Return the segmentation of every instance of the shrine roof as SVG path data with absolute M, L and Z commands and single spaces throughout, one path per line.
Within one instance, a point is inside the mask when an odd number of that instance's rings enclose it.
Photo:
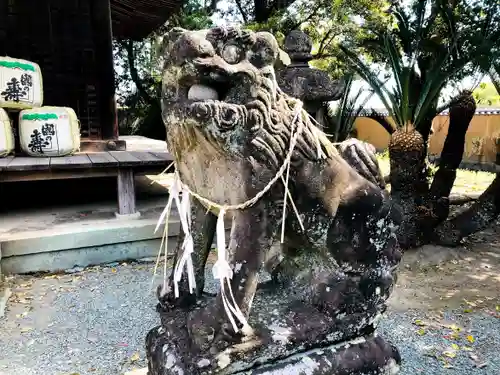
M 185 0 L 110 0 L 113 34 L 116 38 L 124 38 L 137 40 L 145 37 L 168 20 L 182 5 Z

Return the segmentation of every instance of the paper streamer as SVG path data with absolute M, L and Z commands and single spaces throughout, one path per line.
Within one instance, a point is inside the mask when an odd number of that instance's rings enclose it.
M 183 188 L 182 195 L 182 203 L 180 200 L 178 192 L 173 198 L 176 204 L 179 214 L 182 229 L 184 233 L 185 237 L 182 247 L 182 254 L 174 269 L 174 292 L 175 298 L 179 298 L 179 284 L 181 280 L 184 267 L 186 267 L 188 279 L 189 292 L 193 293 L 196 287 L 194 271 L 191 255 L 194 251 L 194 243 L 190 228 L 190 202 L 189 191 L 185 188 Z M 176 173 L 176 180 L 178 180 L 178 187 L 180 184 L 180 180 Z
M 234 318 L 235 316 L 243 326 L 243 332 L 249 332 L 251 329 L 244 315 L 239 308 L 235 300 L 231 286 L 230 280 L 232 280 L 233 272 L 227 260 L 225 235 L 224 220 L 225 210 L 221 209 L 219 213 L 216 226 L 217 246 L 217 260 L 212 269 L 214 278 L 220 280 L 222 302 L 223 302 L 224 309 L 232 325 L 235 332 L 239 331 L 238 327 Z M 226 284 L 231 298 L 230 300 L 227 294 L 225 288 Z

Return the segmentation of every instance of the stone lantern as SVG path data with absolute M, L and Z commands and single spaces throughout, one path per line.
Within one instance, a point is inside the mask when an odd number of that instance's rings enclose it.
M 339 100 L 343 93 L 344 86 L 340 81 L 331 79 L 327 72 L 313 68 L 308 64 L 313 58 L 311 53 L 312 49 L 312 40 L 307 34 L 299 30 L 293 30 L 286 36 L 283 49 L 289 56 L 291 63 L 277 72 L 277 78 L 278 84 L 283 91 L 289 95 L 303 101 L 305 108 L 312 117 L 322 126 L 324 126 L 324 107 L 325 102 Z

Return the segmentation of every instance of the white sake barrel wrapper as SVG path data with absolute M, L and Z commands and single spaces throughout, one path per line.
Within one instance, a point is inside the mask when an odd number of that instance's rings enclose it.
M 80 147 L 80 128 L 78 119 L 73 109 L 66 107 L 48 107 L 43 107 L 25 110 L 21 111 L 19 115 L 19 136 L 21 149 L 30 156 L 43 157 L 65 156 L 70 155 L 78 151 Z
M 1 125 L 0 134 L 0 157 L 5 157 L 12 153 L 15 148 L 15 144 L 14 135 L 11 122 L 9 117 L 7 113 L 4 109 L 0 108 L 0 127 Z
M 0 107 L 16 109 L 25 109 L 39 107 L 43 105 L 43 91 L 42 74 L 38 64 L 25 60 L 0 56 Z

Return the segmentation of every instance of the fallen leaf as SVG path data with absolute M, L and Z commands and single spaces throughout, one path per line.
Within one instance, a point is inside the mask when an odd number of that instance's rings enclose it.
M 425 335 L 426 332 L 425 331 L 423 328 L 421 328 L 417 330 L 416 333 L 421 336 Z
M 472 309 L 464 309 L 463 312 L 466 313 L 471 313 L 472 311 Z
M 469 335 L 468 334 L 467 339 L 470 343 L 474 343 L 475 341 L 474 337 L 471 335 Z
M 454 350 L 459 350 L 460 349 L 458 345 L 454 343 L 452 343 L 451 346 Z
M 477 307 L 477 305 L 475 303 L 468 301 L 464 299 L 465 303 L 472 307 Z
M 111 272 L 116 273 L 117 271 L 117 269 L 115 268 L 111 268 Z
M 138 352 L 134 353 L 130 358 L 130 361 L 133 362 L 135 362 L 139 360 L 140 358 L 140 354 Z
M 452 351 L 444 351 L 442 354 L 447 357 L 450 358 L 455 358 L 456 356 L 456 352 Z
M 417 318 L 414 322 L 415 325 L 420 326 L 424 326 L 426 325 L 422 320 L 418 319 Z
M 467 351 L 472 351 L 473 349 L 472 348 L 467 346 L 464 346 L 463 345 L 462 350 Z
M 458 333 L 455 332 L 449 335 L 443 335 L 443 338 L 451 340 L 458 340 L 460 337 Z

